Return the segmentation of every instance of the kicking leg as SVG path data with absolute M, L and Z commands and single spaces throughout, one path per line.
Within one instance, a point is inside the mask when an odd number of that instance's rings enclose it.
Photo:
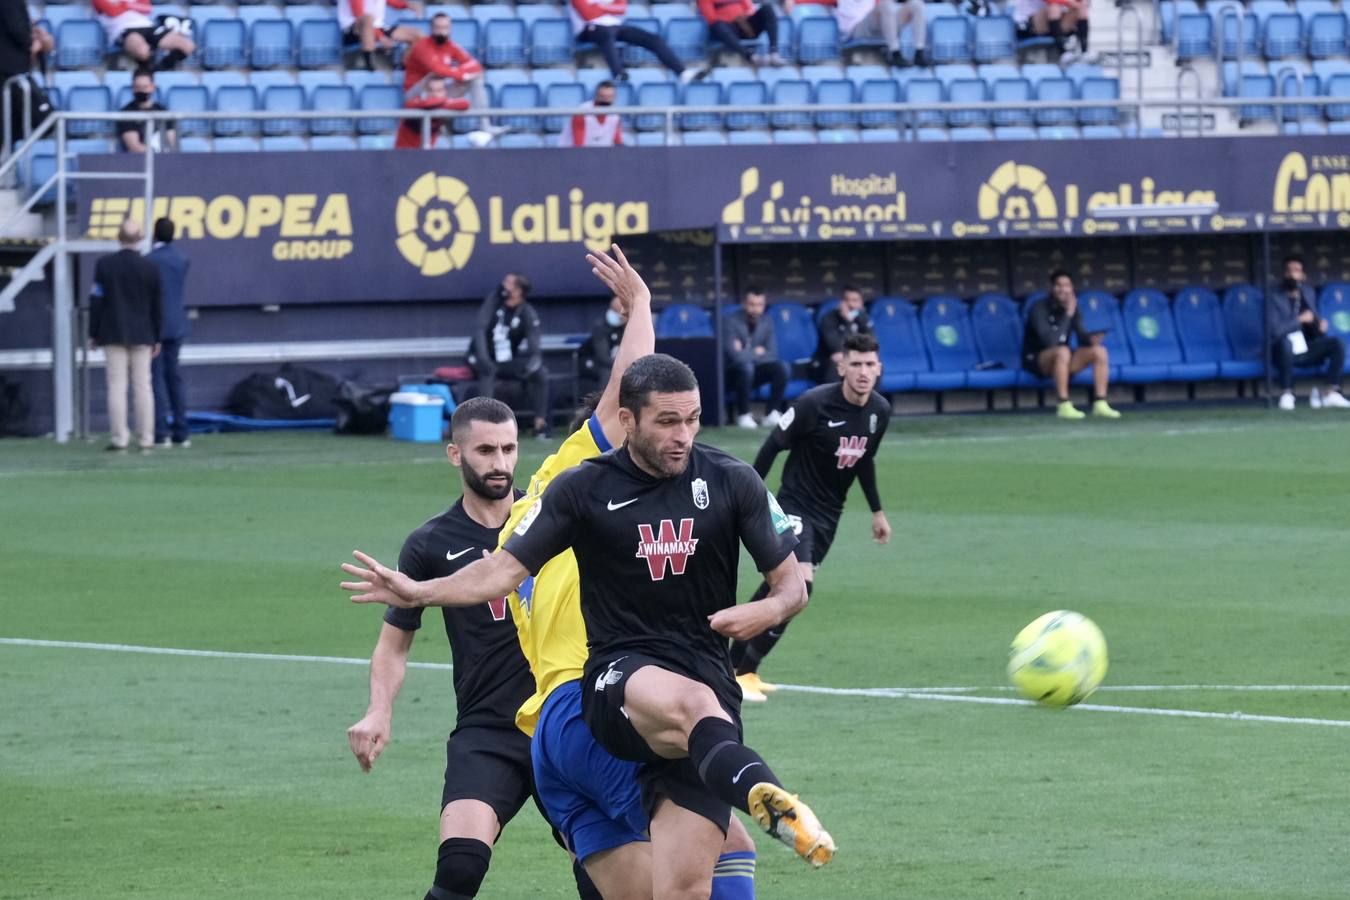
M 443 809 L 440 821 L 440 842 L 436 872 L 432 887 L 423 900 L 458 900 L 475 897 L 488 870 L 492 852 L 491 847 L 501 829 L 495 812 L 487 803 L 477 800 L 463 799 L 450 802 Z

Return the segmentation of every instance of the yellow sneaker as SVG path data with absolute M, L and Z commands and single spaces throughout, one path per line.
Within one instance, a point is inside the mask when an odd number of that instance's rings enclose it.
M 743 689 L 748 689 L 756 691 L 763 694 L 768 694 L 779 690 L 778 685 L 765 682 L 759 677 L 757 673 L 752 672 L 737 676 L 737 681 L 741 684 Z
M 1081 420 L 1086 418 L 1086 414 L 1079 410 L 1069 401 L 1063 401 L 1058 404 L 1056 411 L 1056 417 L 1067 420 Z
M 759 681 L 758 677 L 752 673 L 736 676 L 736 681 L 741 689 L 744 701 L 749 702 L 766 702 L 767 696 L 756 686 Z
M 822 867 L 831 861 L 836 851 L 834 840 L 821 826 L 813 812 L 796 796 L 771 783 L 763 782 L 754 786 L 749 793 L 749 810 L 751 815 L 767 833 L 783 842 L 814 867 Z
M 1121 413 L 1115 410 L 1103 399 L 1095 400 L 1092 406 L 1092 416 L 1110 419 L 1121 419 Z

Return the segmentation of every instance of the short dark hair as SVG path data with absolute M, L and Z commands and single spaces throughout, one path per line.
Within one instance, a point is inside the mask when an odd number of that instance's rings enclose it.
M 695 373 L 684 363 L 669 355 L 657 353 L 641 357 L 630 365 L 621 379 L 619 400 L 620 406 L 632 412 L 635 418 L 640 418 L 640 411 L 646 407 L 650 393 L 673 393 L 699 390 Z
M 480 421 L 497 424 L 516 420 L 512 409 L 504 403 L 493 398 L 480 396 L 471 398 L 458 405 L 451 417 L 451 440 L 457 443 L 473 422 Z
M 607 88 L 614 89 L 616 86 L 614 81 L 606 79 L 596 84 L 595 91 L 597 92 L 602 89 Z
M 860 353 L 879 352 L 879 343 L 873 334 L 857 333 L 847 337 L 842 344 L 842 351 L 847 352 L 856 352 Z
M 1283 268 L 1287 268 L 1290 263 L 1298 263 L 1301 267 L 1306 265 L 1301 255 L 1297 254 L 1288 254 L 1283 258 L 1281 266 Z
M 513 272 L 507 274 L 515 278 L 517 286 L 521 292 L 523 296 L 528 296 L 531 289 L 531 283 L 528 277 L 522 274 Z
M 1072 277 L 1065 269 L 1056 269 L 1050 273 L 1048 284 L 1052 287 L 1061 277 L 1070 279 L 1072 282 Z
M 135 78 L 143 76 L 148 77 L 153 81 L 155 75 L 155 71 L 153 67 L 145 65 L 140 65 L 134 71 L 132 76 L 133 82 Z
M 840 293 L 841 299 L 844 293 L 856 293 L 862 296 L 863 292 L 856 284 L 850 283 L 846 283 L 841 289 Z
M 597 390 L 588 393 L 581 399 L 581 403 L 575 411 L 567 430 L 567 434 L 572 434 L 584 427 L 596 410 L 602 396 L 602 392 Z
M 167 244 L 172 242 L 175 238 L 176 234 L 176 228 L 173 221 L 167 217 L 161 217 L 155 221 L 153 228 L 153 237 L 156 242 Z
M 756 284 L 751 284 L 746 287 L 744 291 L 744 295 L 765 295 L 766 293 L 765 289 L 761 286 Z
M 438 12 L 431 17 L 431 22 L 442 18 L 449 19 L 450 17 L 447 13 L 443 12 Z

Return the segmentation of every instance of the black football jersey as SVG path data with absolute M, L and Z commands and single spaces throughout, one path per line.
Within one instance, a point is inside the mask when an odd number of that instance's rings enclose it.
M 710 629 L 707 616 L 735 604 L 740 547 L 743 543 L 760 571 L 770 571 L 787 558 L 797 543 L 788 520 L 752 467 L 726 452 L 696 442 L 684 474 L 662 479 L 645 473 L 632 460 L 626 446 L 588 461 L 555 479 L 503 546 L 533 573 L 564 548 L 573 548 L 579 568 L 581 604 L 591 659 L 616 652 L 642 653 L 669 663 L 672 670 L 708 683 L 723 697 L 734 694 L 726 639 Z
M 888 426 L 891 412 L 890 403 L 875 391 L 861 407 L 844 399 L 842 383 L 820 385 L 801 395 L 782 417 L 768 439 L 780 449 L 790 451 L 782 473 L 778 496 L 784 506 L 795 514 L 807 514 L 826 521 L 837 521 L 861 463 L 871 464 Z
M 520 649 L 515 627 L 505 597 L 470 607 L 444 607 L 442 611 L 446 633 L 451 646 L 454 688 L 457 702 L 457 727 L 472 725 L 503 725 L 513 728 L 517 709 L 534 691 L 534 679 Z M 495 549 L 500 531 L 480 525 L 466 514 L 461 501 L 415 530 L 406 540 L 399 558 L 399 570 L 419 582 L 449 575 Z M 423 610 L 389 607 L 384 615 L 385 622 L 405 630 L 420 629 Z

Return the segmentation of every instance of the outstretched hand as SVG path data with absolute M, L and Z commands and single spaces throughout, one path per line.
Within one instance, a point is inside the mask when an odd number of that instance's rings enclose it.
M 650 290 L 641 277 L 628 261 L 617 244 L 611 244 L 612 257 L 603 251 L 587 254 L 586 258 L 594 273 L 622 303 L 624 316 L 629 316 L 635 303 L 650 303 L 651 297 Z
M 423 605 L 419 600 L 419 583 L 403 574 L 385 567 L 372 557 L 359 551 L 353 551 L 353 556 L 367 568 L 363 568 L 349 563 L 342 564 L 342 570 L 360 580 L 341 582 L 340 588 L 353 594 L 352 601 L 356 603 L 380 603 L 401 608 L 417 608 Z

